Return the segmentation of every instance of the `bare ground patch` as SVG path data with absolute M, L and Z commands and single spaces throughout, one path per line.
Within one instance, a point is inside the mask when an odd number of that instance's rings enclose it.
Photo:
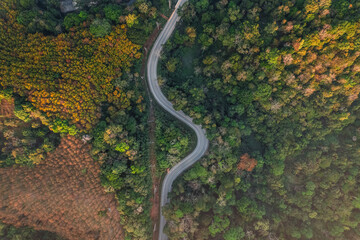
M 105 193 L 101 185 L 99 176 L 100 172 L 100 167 L 91 157 L 89 152 L 90 146 L 75 138 L 70 136 L 62 139 L 61 143 L 55 151 L 49 154 L 47 158 L 40 164 L 33 168 L 24 167 L 0 168 L 0 221 L 17 226 L 30 226 L 37 230 L 44 230 L 54 232 L 69 239 L 89 239 L 93 240 L 124 239 L 123 230 L 119 223 L 120 216 L 116 208 L 117 204 L 114 194 Z

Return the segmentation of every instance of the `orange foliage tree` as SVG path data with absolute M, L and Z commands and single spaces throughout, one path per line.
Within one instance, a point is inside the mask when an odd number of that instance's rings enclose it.
M 125 25 L 114 27 L 110 34 L 102 38 L 96 38 L 88 30 L 81 27 L 69 33 L 61 34 L 57 36 L 45 36 L 39 33 L 25 35 L 23 27 L 16 23 L 15 17 L 16 13 L 8 8 L 8 13 L 5 17 L 0 19 L 0 86 L 5 87 L 12 87 L 16 93 L 27 98 L 36 108 L 46 113 L 48 117 L 70 120 L 70 124 L 76 124 L 80 129 L 89 130 L 96 123 L 100 116 L 100 107 L 102 103 L 110 100 L 117 109 L 126 109 L 131 105 L 126 93 L 123 93 L 121 89 L 115 89 L 112 83 L 113 79 L 120 78 L 123 72 L 128 70 L 136 59 L 140 59 L 141 54 L 137 51 L 141 48 L 127 39 Z
M 254 169 L 257 164 L 257 160 L 253 158 L 251 158 L 247 152 L 240 157 L 240 161 L 237 167 L 240 170 L 245 170 L 249 172 L 250 172 Z

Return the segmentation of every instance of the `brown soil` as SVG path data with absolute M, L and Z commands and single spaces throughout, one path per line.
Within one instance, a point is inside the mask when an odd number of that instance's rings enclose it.
M 149 135 L 150 143 L 150 147 L 149 149 L 150 155 L 151 173 L 153 181 L 152 187 L 153 195 L 151 199 L 152 205 L 150 216 L 153 222 L 153 240 L 154 240 L 158 239 L 158 225 L 160 214 L 160 192 L 159 194 L 160 186 L 160 179 L 157 175 L 156 168 L 157 163 L 156 156 L 156 146 L 155 141 L 156 143 L 155 130 L 156 128 L 154 112 L 152 104 L 151 105 L 152 110 L 150 112 L 149 122 L 150 128 Z
M 152 220 L 153 230 L 154 228 L 153 235 L 153 240 L 158 239 L 158 226 L 160 214 L 160 197 L 159 193 L 160 185 L 160 178 L 157 176 L 156 171 L 157 160 L 156 159 L 156 141 L 155 132 L 156 126 L 154 109 L 151 97 L 151 94 L 148 87 L 146 87 L 149 98 L 149 103 L 150 107 L 149 112 L 149 117 L 148 121 L 149 125 L 149 142 L 150 140 L 149 149 L 150 167 L 151 171 L 152 181 L 152 188 L 153 194 L 151 199 L 152 207 L 150 212 L 150 216 Z M 144 80 L 144 85 L 148 86 L 145 77 L 145 71 L 147 60 L 148 51 L 149 51 L 152 45 L 156 39 L 161 29 L 159 25 L 153 32 L 145 43 L 144 46 L 145 51 L 144 56 L 142 62 L 141 72 L 141 76 Z
M 0 221 L 17 226 L 30 226 L 38 230 L 44 230 L 54 232 L 69 239 L 80 240 L 124 239 L 123 230 L 119 223 L 120 216 L 116 208 L 117 203 L 114 195 L 105 193 L 99 179 L 100 167 L 89 155 L 90 146 L 73 137 L 64 137 L 55 151 L 49 154 L 47 158 L 40 164 L 33 168 L 24 167 L 6 168 L 0 169 Z
M 161 13 L 159 15 L 166 20 L 168 20 L 168 17 Z
M 0 101 L 0 117 L 7 117 L 9 118 L 14 116 L 14 99 L 9 100 L 3 99 L 1 100 Z

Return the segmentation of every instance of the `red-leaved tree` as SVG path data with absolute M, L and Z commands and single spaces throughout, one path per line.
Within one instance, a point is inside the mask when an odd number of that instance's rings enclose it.
M 257 160 L 253 158 L 251 158 L 247 152 L 240 157 L 240 161 L 237 167 L 240 170 L 245 170 L 249 172 L 250 172 L 254 169 L 257 164 Z

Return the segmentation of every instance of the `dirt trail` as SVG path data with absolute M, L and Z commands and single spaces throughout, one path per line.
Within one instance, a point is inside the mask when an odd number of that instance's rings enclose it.
M 152 220 L 154 232 L 153 230 L 153 240 L 158 239 L 158 225 L 160 214 L 160 198 L 159 194 L 160 184 L 160 179 L 157 175 L 156 170 L 157 161 L 156 156 L 156 143 L 155 128 L 156 130 L 155 115 L 154 108 L 151 96 L 145 80 L 145 72 L 147 59 L 147 55 L 152 45 L 156 39 L 161 29 L 160 25 L 158 25 L 145 43 L 144 46 L 145 51 L 144 56 L 142 61 L 141 74 L 142 79 L 144 79 L 144 85 L 146 86 L 147 94 L 149 98 L 149 117 L 148 121 L 149 127 L 149 153 L 150 167 L 152 179 L 152 189 L 153 195 L 151 199 L 152 206 L 150 216 Z

